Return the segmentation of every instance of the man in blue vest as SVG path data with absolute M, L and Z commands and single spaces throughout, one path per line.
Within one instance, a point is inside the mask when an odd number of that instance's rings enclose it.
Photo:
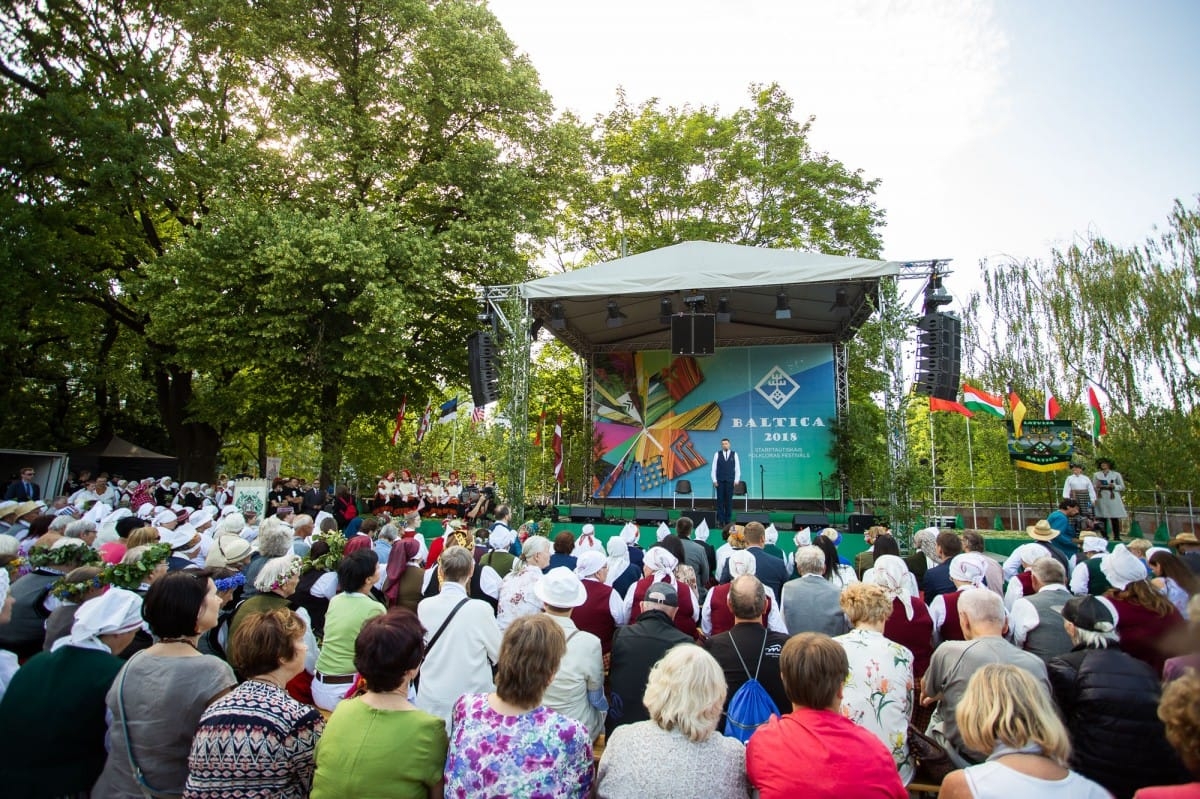
M 738 455 L 732 451 L 729 439 L 725 438 L 721 440 L 721 448 L 713 457 L 711 469 L 711 476 L 716 495 L 716 513 L 718 526 L 722 527 L 732 521 L 732 497 L 735 483 L 740 482 L 740 466 Z

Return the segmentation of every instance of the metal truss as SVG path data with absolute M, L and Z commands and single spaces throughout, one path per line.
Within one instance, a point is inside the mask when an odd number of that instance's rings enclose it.
M 529 302 L 521 296 L 517 285 L 485 286 L 477 291 L 477 299 L 502 333 L 497 342 L 500 355 L 502 393 L 500 403 L 500 416 L 507 419 L 508 445 L 500 448 L 503 455 L 497 471 L 503 476 L 503 498 L 511 506 L 515 519 L 522 519 L 524 514 L 528 458 L 528 400 L 531 366 L 531 329 L 533 318 Z

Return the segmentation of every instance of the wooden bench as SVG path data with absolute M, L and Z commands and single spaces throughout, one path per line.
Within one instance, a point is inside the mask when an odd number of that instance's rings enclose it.
M 937 784 L 914 781 L 907 786 L 907 790 L 911 797 L 919 797 L 925 795 L 930 795 L 937 796 L 940 792 L 940 785 Z

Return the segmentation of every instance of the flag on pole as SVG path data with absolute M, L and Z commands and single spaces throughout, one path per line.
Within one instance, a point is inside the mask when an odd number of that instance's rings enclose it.
M 552 447 L 554 454 L 554 471 L 555 481 L 561 485 L 565 483 L 565 479 L 563 459 L 562 430 L 562 414 L 560 413 L 556 424 L 554 428 Z
M 1060 407 L 1058 402 L 1051 389 L 1047 386 L 1045 390 L 1045 411 L 1044 415 L 1046 420 L 1054 420 L 1060 411 Z
M 483 406 L 478 406 L 478 405 L 473 408 L 471 416 L 472 422 L 477 424 L 483 421 L 484 419 L 485 410 Z
M 533 446 L 536 447 L 542 446 L 542 433 L 546 416 L 546 411 L 544 407 L 540 413 L 538 425 L 535 431 Z
M 962 387 L 963 393 L 963 405 L 968 409 L 975 412 L 987 413 L 1002 419 L 1005 415 L 1002 397 L 990 394 L 964 383 Z
M 929 408 L 931 412 L 935 412 L 946 411 L 959 413 L 969 418 L 973 416 L 973 412 L 956 401 L 950 400 L 945 400 L 931 396 L 929 398 Z
M 440 406 L 440 414 L 438 422 L 443 423 L 453 422 L 456 417 L 458 405 L 458 398 L 456 397 L 451 400 L 444 403 Z
M 396 416 L 394 429 L 391 438 L 391 445 L 394 447 L 398 445 L 401 431 L 406 411 L 406 395 L 404 395 L 400 408 Z
M 422 442 L 430 427 L 432 409 L 431 404 L 427 406 L 418 426 L 415 439 L 418 444 Z
M 1092 417 L 1092 437 L 1094 443 L 1099 443 L 1102 437 L 1108 433 L 1106 422 L 1101 406 L 1100 393 L 1097 386 L 1089 381 L 1087 392 L 1087 399 Z
M 1022 424 L 1028 410 L 1025 405 L 1010 385 L 1008 398 L 1012 414 L 1014 429 L 1014 438 L 1020 438 L 1022 434 Z

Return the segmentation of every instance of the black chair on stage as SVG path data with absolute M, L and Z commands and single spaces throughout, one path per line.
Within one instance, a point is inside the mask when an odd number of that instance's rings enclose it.
M 747 485 L 745 481 L 737 481 L 734 485 L 733 492 L 733 496 L 738 497 L 744 497 L 744 509 L 748 511 L 749 499 Z
M 673 498 L 673 509 L 676 508 L 677 495 L 689 495 L 691 498 L 691 508 L 695 509 L 695 497 L 690 480 L 684 479 L 680 479 L 675 484 Z

